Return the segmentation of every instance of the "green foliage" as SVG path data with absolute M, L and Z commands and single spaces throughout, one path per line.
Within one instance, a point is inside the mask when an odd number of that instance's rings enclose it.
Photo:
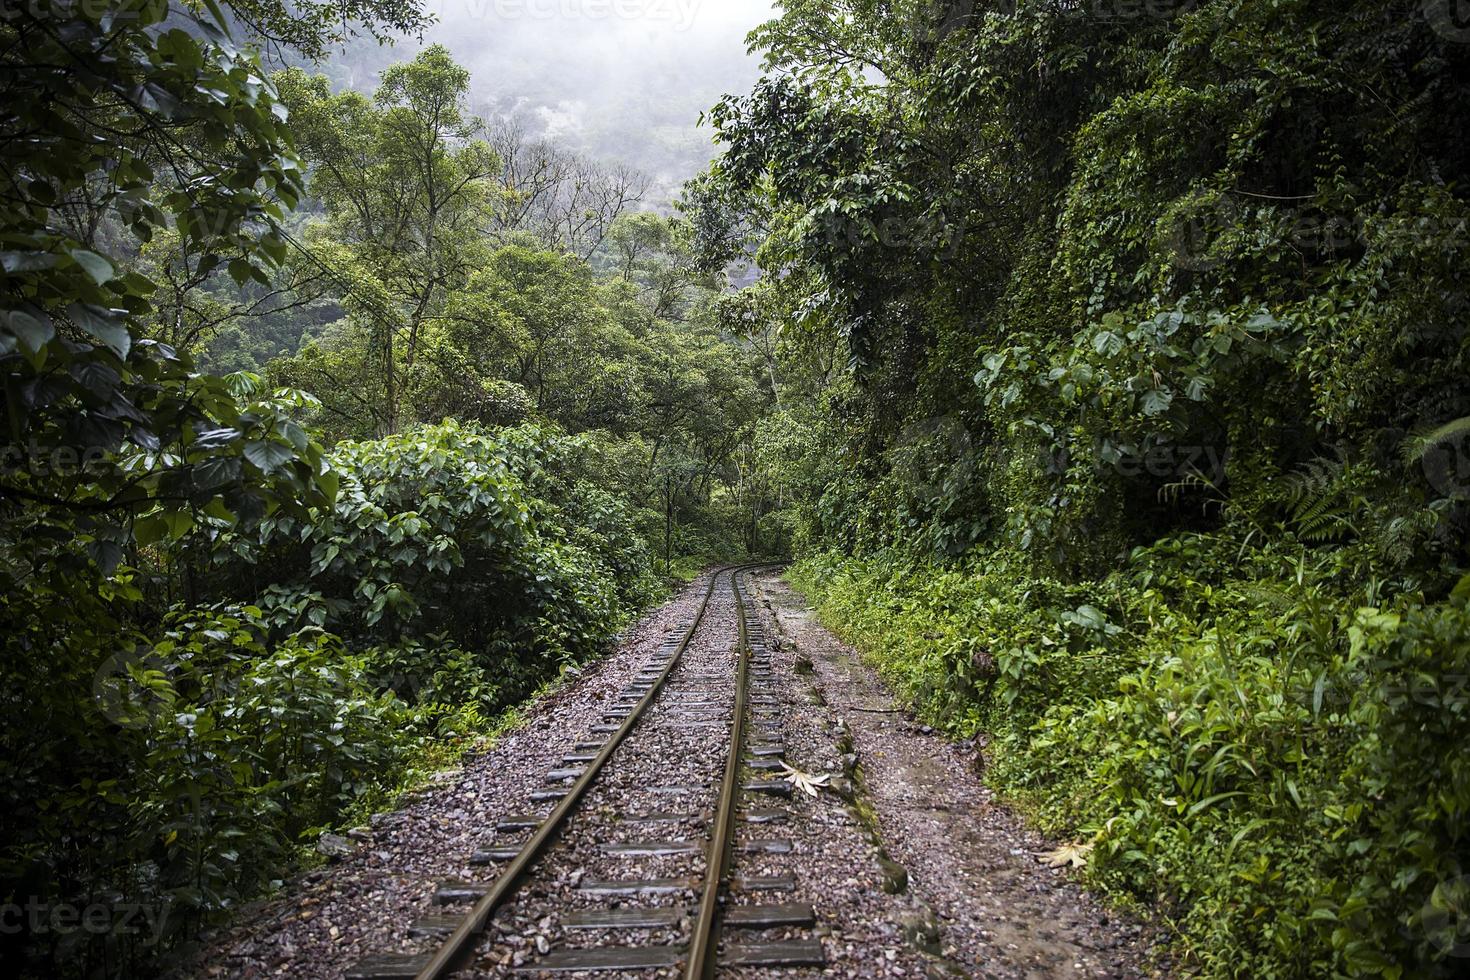
M 687 205 L 702 261 L 715 269 L 752 251 L 765 278 L 721 306 L 754 335 L 775 333 L 768 362 L 783 403 L 763 426 L 787 451 L 770 469 L 790 491 L 792 537 L 809 558 L 797 572 L 825 611 L 929 715 L 962 734 L 989 733 L 992 778 L 1052 830 L 1092 838 L 1091 877 L 1120 894 L 1159 903 L 1189 961 L 1209 976 L 1452 976 L 1464 891 L 1464 704 L 1456 692 L 1470 628 L 1454 587 L 1470 564 L 1466 469 L 1467 152 L 1455 124 L 1470 105 L 1466 44 L 1427 5 L 1398 0 L 1108 5 L 818 2 L 794 2 L 752 36 L 768 71 L 750 94 L 727 97 L 709 115 L 727 151 L 691 189 Z
M 1242 3 L 1220 0 L 1111 18 L 1038 0 L 986 11 L 955 4 L 796 4 L 753 36 L 772 69 L 749 96 L 728 97 L 709 114 L 727 151 L 690 195 L 704 260 L 717 264 L 757 245 L 756 262 L 781 280 L 751 291 L 774 297 L 792 347 L 843 343 L 857 376 L 852 392 L 816 391 L 831 431 L 863 467 L 858 494 L 907 506 L 896 527 L 918 527 L 945 554 L 994 535 L 1064 575 L 1100 573 L 1161 531 L 1215 527 L 1228 511 L 1267 526 L 1284 517 L 1283 478 L 1314 459 L 1345 453 L 1375 514 L 1354 532 L 1382 536 L 1464 482 L 1394 465 L 1422 443 L 1453 469 L 1463 432 L 1447 422 L 1463 416 L 1465 219 L 1463 146 L 1446 125 L 1468 105 L 1461 77 L 1467 52 L 1409 1 Z M 942 447 L 940 457 L 974 456 L 969 471 L 944 474 L 953 486 L 924 500 L 910 471 L 914 431 L 951 425 L 973 449 Z M 862 505 L 829 480 L 841 524 L 863 524 Z M 1463 531 L 1463 506 L 1439 511 Z
M 157 283 L 98 252 L 97 221 L 105 208 L 121 216 L 120 234 L 142 243 L 165 229 L 206 253 L 236 255 L 231 273 L 241 280 L 261 276 L 283 258 L 286 246 L 273 222 L 300 197 L 301 176 L 273 89 L 262 83 L 254 58 L 233 48 L 217 23 L 186 18 L 166 27 L 167 3 L 143 2 L 82 8 L 44 3 L 28 6 L 0 27 L 7 67 L 4 97 L 18 112 L 6 117 L 1 164 L 16 195 L 0 215 L 3 256 L 0 361 L 6 392 L 2 423 L 9 439 L 2 482 L 7 508 L 24 507 L 24 518 L 6 524 L 5 539 L 36 572 L 63 558 L 54 545 L 76 531 L 104 572 L 114 568 L 132 539 L 129 518 L 149 512 L 176 528 L 188 526 L 199 507 L 250 520 L 269 509 L 323 501 L 331 491 L 319 484 L 320 448 L 273 403 L 243 404 L 227 380 L 198 374 L 171 348 L 143 337 Z M 159 165 L 200 175 L 187 186 L 155 185 Z M 48 71 L 19 71 L 24 60 L 73 67 Z M 100 136 L 103 130 L 136 134 L 119 142 Z
M 447 294 L 460 287 L 485 255 L 481 227 L 488 220 L 502 163 L 485 139 L 485 124 L 466 110 L 470 75 L 439 45 L 430 46 L 411 61 L 389 67 L 372 99 L 354 91 L 332 94 L 326 78 L 292 68 L 275 75 L 302 147 L 318 165 L 311 188 L 326 206 L 331 243 L 329 268 L 352 289 L 347 306 L 366 331 L 368 376 L 382 379 L 377 398 L 360 400 L 362 434 L 395 432 L 400 423 L 400 370 L 412 371 L 420 354 L 426 322 L 443 314 Z M 331 383 L 337 375 L 328 371 L 314 380 Z
M 88 634 L 85 620 L 56 639 L 60 650 L 13 650 L 4 667 L 8 723 L 4 731 L 6 840 L 0 867 L 8 894 L 24 901 L 74 905 L 142 903 L 158 914 L 159 929 L 76 937 L 56 948 L 36 935 L 29 972 L 58 975 L 104 968 L 114 973 L 146 969 L 156 956 L 196 932 L 209 915 L 267 887 L 299 843 L 367 794 L 386 790 L 414 742 L 401 733 L 413 720 L 404 704 L 361 683 L 362 662 L 345 652 L 340 640 L 313 628 L 277 638 L 258 608 L 225 605 L 172 612 L 151 638 L 128 628 L 104 640 Z M 126 587 L 112 590 L 114 603 L 141 598 Z
M 1026 576 L 1019 561 L 1002 555 L 954 569 L 885 552 L 860 561 L 822 554 L 797 565 L 793 578 L 818 604 L 823 615 L 870 657 L 926 717 L 963 737 L 985 731 L 988 777 L 1055 833 L 1081 833 L 1094 844 L 1086 874 L 1121 895 L 1154 903 L 1178 925 L 1182 949 L 1210 976 L 1455 976 L 1458 920 L 1447 904 L 1458 901 L 1468 858 L 1463 829 L 1470 788 L 1462 756 L 1470 737 L 1466 635 L 1470 625 L 1463 598 L 1430 604 L 1421 597 L 1341 596 L 1331 585 L 1341 568 L 1329 558 L 1304 566 L 1276 546 L 1240 551 L 1226 540 L 1185 537 L 1166 540 L 1102 580 L 1071 585 Z
M 161 878 L 174 885 L 166 893 L 183 908 L 205 910 L 219 907 L 234 895 L 251 893 L 267 885 L 283 851 L 305 832 L 327 824 L 388 775 L 410 747 L 393 730 L 409 720 L 408 712 L 389 695 L 380 695 L 356 681 L 362 664 L 345 652 L 339 639 L 312 629 L 291 635 L 273 647 L 265 646 L 266 627 L 255 608 L 225 608 L 176 614 L 144 660 L 161 664 L 156 684 L 149 684 L 148 698 L 159 707 L 139 740 L 149 747 L 138 768 L 138 786 L 99 785 L 99 792 L 127 798 L 134 826 L 155 828 L 165 844 Z
M 331 46 L 366 34 L 381 44 L 391 41 L 396 35 L 418 35 L 434 21 L 417 3 L 388 2 L 384 0 L 278 0 L 235 0 L 227 5 L 231 13 L 246 29 L 249 35 L 267 43 L 289 45 L 310 59 L 327 56 Z
M 544 144 L 526 143 L 512 127 L 491 127 L 468 111 L 469 74 L 436 45 L 388 71 L 371 99 L 355 91 L 333 92 L 327 79 L 295 68 L 275 75 L 303 150 L 315 163 L 310 186 L 326 211 L 303 235 L 345 290 L 344 317 L 265 370 L 273 383 L 311 391 L 322 401 L 307 420 L 331 439 L 368 439 L 417 423 L 432 425 L 448 417 L 497 426 L 538 419 L 601 441 L 621 441 L 621 498 L 641 536 L 685 553 L 720 554 L 733 534 L 753 542 L 763 513 L 773 508 L 767 482 L 752 479 L 736 457 L 749 449 L 766 394 L 751 357 L 714 316 L 713 279 L 694 258 L 692 226 L 684 219 L 627 211 L 641 193 L 636 176 L 622 169 L 600 170 Z
M 270 886 L 297 848 L 369 802 L 389 798 L 427 738 L 462 742 L 574 664 L 595 656 L 632 612 L 653 598 L 659 586 L 629 505 L 601 484 L 596 446 L 535 425 L 489 432 L 451 422 L 373 442 L 340 444 L 327 458 L 334 502 L 296 514 L 282 509 L 245 528 L 206 509 L 197 524 L 178 527 L 155 515 L 136 521 L 137 561 L 107 576 L 36 579 L 4 598 L 3 612 L 17 630 L 3 667 L 6 840 L 0 871 L 10 893 L 87 906 L 94 895 L 115 893 L 168 911 L 166 936 L 100 937 L 84 948 L 54 947 L 38 934 L 29 952 L 64 974 L 110 958 L 141 972 L 224 910 Z M 222 598 L 210 605 L 190 604 L 198 594 Z
M 9 341 L 3 348 L 8 432 L 0 545 L 4 553 L 6 841 L 0 868 L 7 895 L 42 904 L 141 903 L 165 913 L 158 932 L 65 939 L 40 931 L 20 939 L 34 975 L 147 973 L 222 911 L 268 888 L 319 831 L 392 794 L 428 737 L 460 742 L 569 666 L 596 654 L 631 612 L 658 592 L 634 506 L 595 446 L 534 425 L 492 434 L 451 424 L 324 451 L 320 434 L 299 421 L 324 411 L 314 397 L 249 375 L 202 375 L 157 336 L 197 346 L 213 325 L 238 318 L 219 270 L 265 295 L 305 295 L 300 284 L 322 273 L 308 262 L 285 270 L 284 210 L 302 190 L 275 91 L 217 29 L 153 30 L 169 9 L 162 3 L 117 21 L 99 74 L 55 72 L 48 83 L 72 88 L 23 96 L 35 113 L 52 104 L 110 104 L 98 93 L 137 83 L 150 97 L 104 121 L 149 134 L 118 161 L 57 115 L 19 123 L 54 140 L 22 159 L 19 141 L 7 140 L 7 165 L 36 205 L 6 212 Z M 458 141 L 464 72 L 435 51 L 385 77 L 374 150 L 405 174 L 418 164 L 454 184 L 473 166 L 498 167 L 482 147 L 413 146 L 407 138 L 422 112 L 436 112 Z M 430 292 L 478 240 L 449 235 L 479 201 L 477 186 L 460 184 L 469 196 L 398 201 L 407 236 L 434 242 L 433 267 L 401 269 L 375 238 L 335 246 L 344 265 L 383 258 L 377 292 L 391 301 L 393 280 L 427 276 Z M 130 217 L 141 252 L 104 258 L 93 241 L 54 214 L 74 214 L 82 192 Z M 197 176 L 188 192 L 172 188 L 143 162 L 179 150 L 177 133 L 188 133 L 203 156 L 178 169 Z M 46 51 L 50 10 L 5 19 L 6 51 Z M 524 418 L 524 391 L 490 376 L 479 382 L 485 398 Z M 385 345 L 368 315 L 366 356 L 341 343 L 332 354 L 369 364 Z M 383 372 L 352 371 L 374 421 Z M 105 39 L 101 22 L 78 23 L 66 43 Z M 314 138 L 308 112 L 297 132 Z
M 306 606 L 267 599 L 266 609 L 279 611 L 282 626 L 314 622 L 357 643 L 375 645 L 401 638 L 438 636 L 497 665 L 505 703 L 524 696 L 561 665 L 586 659 L 620 625 L 619 617 L 647 599 L 647 555 L 635 542 L 613 540 L 631 520 L 615 498 L 588 486 L 589 499 L 575 499 L 578 446 L 547 430 L 530 427 L 491 434 L 449 422 L 379 441 L 338 445 L 331 462 L 343 478 L 335 510 L 302 523 L 290 518 L 267 522 L 243 555 L 252 565 L 263 559 L 279 570 L 277 589 L 287 597 L 311 596 Z M 611 562 L 584 545 L 606 548 Z
M 518 705 L 602 651 L 631 615 L 663 592 L 648 542 L 668 534 L 664 573 L 732 548 L 747 517 L 755 529 L 770 488 L 738 468 L 764 397 L 751 359 L 714 321 L 710 278 L 696 270 L 686 221 L 625 213 L 642 194 L 640 179 L 489 128 L 468 110 L 469 73 L 437 45 L 385 70 L 374 96 L 338 92 L 299 68 L 265 77 L 255 46 L 240 47 L 228 32 L 243 25 L 248 42 L 313 58 L 344 38 L 418 30 L 429 22 L 420 5 L 363 0 L 181 4 L 128 0 L 85 6 L 44 0 L 0 17 L 1 169 L 10 192 L 0 213 L 0 421 L 8 437 L 0 467 L 0 613 L 7 653 L 0 665 L 0 773 L 4 774 L 0 893 L 28 911 L 63 906 L 146 909 L 146 930 L 60 933 L 31 922 L 5 940 L 4 961 L 25 976 L 153 976 L 166 969 L 227 911 L 276 887 L 320 835 L 388 804 L 424 765 L 449 765 L 463 748 L 513 722 Z

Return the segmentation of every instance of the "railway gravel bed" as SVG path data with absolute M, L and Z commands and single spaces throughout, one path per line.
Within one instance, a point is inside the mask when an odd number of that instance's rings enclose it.
M 476 951 L 473 966 L 457 975 L 467 977 L 537 976 L 536 965 L 551 951 L 669 947 L 687 938 L 689 917 L 706 864 L 704 850 L 718 790 L 717 775 L 724 767 L 733 712 L 737 630 L 734 604 L 728 591 L 718 589 L 712 594 L 705 618 L 659 696 L 589 790 L 577 814 L 536 866 L 534 875 L 496 915 Z M 568 912 L 596 912 L 608 909 L 678 910 L 671 923 L 650 928 L 605 930 L 568 927 Z M 624 883 L 659 880 L 687 884 L 651 892 L 610 895 L 605 890 L 589 888 L 589 882 Z M 690 848 L 664 854 L 611 849 L 673 840 L 687 842 Z M 633 971 L 602 970 L 602 978 L 679 976 L 673 966 Z M 503 843 L 518 846 L 522 837 L 508 837 Z

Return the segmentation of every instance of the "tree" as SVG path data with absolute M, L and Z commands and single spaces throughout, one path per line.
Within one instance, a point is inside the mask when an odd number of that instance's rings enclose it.
M 332 95 L 326 78 L 290 68 L 275 78 L 291 111 L 299 142 L 315 166 L 311 187 L 328 208 L 330 234 L 342 245 L 349 276 L 364 275 L 379 285 L 386 303 L 364 302 L 356 312 L 373 324 L 373 343 L 382 362 L 384 428 L 395 432 L 400 418 L 399 349 L 405 371 L 414 369 L 425 322 L 441 313 L 448 293 L 460 288 L 485 255 L 482 232 L 499 191 L 500 159 L 485 140 L 485 124 L 466 110 L 469 73 L 453 62 L 445 48 L 435 44 L 410 62 L 388 68 L 371 102 L 354 91 Z
M 270 286 L 251 279 L 240 285 L 230 280 L 221 267 L 240 255 L 222 256 L 186 246 L 170 228 L 156 233 L 141 249 L 135 269 L 150 278 L 158 287 L 153 297 L 154 320 L 145 327 L 150 337 L 198 360 L 223 328 L 268 318 L 286 319 L 328 296 L 334 282 L 319 266 L 292 252 L 272 273 Z
M 529 139 L 521 125 L 514 118 L 497 122 L 489 139 L 503 162 L 502 180 L 507 192 L 496 207 L 496 227 L 501 233 L 532 232 L 548 249 L 570 251 L 585 260 L 596 254 L 617 220 L 642 201 L 649 185 L 648 177 L 624 165 L 607 166 L 571 153 L 549 141 Z
M 769 70 L 750 95 L 728 98 L 709 113 L 726 150 L 688 202 L 706 264 L 728 263 L 758 227 L 762 301 L 775 296 L 792 341 L 845 344 L 858 383 L 841 410 L 859 464 L 882 473 L 915 425 L 948 418 L 988 451 L 954 520 L 970 529 L 979 513 L 1007 514 L 1007 534 L 1079 571 L 1169 525 L 1197 524 L 1200 487 L 1174 487 L 1187 472 L 1150 473 L 1141 460 L 1199 445 L 1233 457 L 1229 491 L 1269 520 L 1281 514 L 1277 480 L 1347 438 L 1367 453 L 1375 431 L 1434 426 L 1464 413 L 1448 391 L 1465 351 L 1455 312 L 1464 301 L 1455 235 L 1466 207 L 1455 183 L 1469 163 L 1463 145 L 1447 142 L 1437 122 L 1464 111 L 1464 46 L 1451 44 L 1404 2 L 1363 3 L 1342 19 L 1322 4 L 1255 5 L 1201 4 L 1176 14 L 1111 21 L 1041 1 L 988 12 L 964 3 L 834 4 L 798 2 L 756 34 Z M 1048 459 L 1020 489 L 1016 459 Z M 1349 120 L 1334 107 L 1338 85 L 1358 100 Z M 1321 35 L 1325 48 L 1300 48 L 1287 38 Z M 1326 49 L 1356 66 L 1340 79 Z M 1386 290 L 1390 268 L 1412 284 Z M 1404 356 L 1392 369 L 1378 354 L 1392 348 Z
M 706 268 L 721 269 L 753 250 L 763 279 L 722 307 L 731 330 L 781 329 L 772 353 L 783 412 L 760 423 L 761 443 L 782 448 L 798 544 L 814 553 L 805 580 L 946 725 L 996 733 L 993 775 L 1056 825 L 1098 830 L 1093 879 L 1166 902 L 1205 975 L 1458 976 L 1446 916 L 1467 858 L 1461 818 L 1470 797 L 1460 770 L 1470 731 L 1445 698 L 1401 695 L 1408 670 L 1434 689 L 1464 672 L 1469 512 L 1463 466 L 1470 336 L 1466 331 L 1470 152 L 1458 129 L 1470 100 L 1470 50 L 1441 5 L 1398 0 L 1181 3 L 1103 10 L 1091 3 L 793 0 L 751 39 L 766 53 L 766 76 L 709 113 L 725 152 L 686 203 Z M 1198 735 L 1195 756 L 1250 759 L 1239 780 L 1209 776 L 1175 750 Z M 1250 840 L 1244 848 L 1200 848 L 1201 840 Z M 835 347 L 852 369 L 827 371 Z
M 420 3 L 382 0 L 235 0 L 227 4 L 231 15 L 244 28 L 243 33 L 272 48 L 287 47 L 312 60 L 323 59 L 332 45 L 341 44 L 364 32 L 381 44 L 397 36 L 419 36 L 433 21 L 433 16 L 426 13 Z
M 650 320 L 686 320 L 692 315 L 699 300 L 713 292 L 716 278 L 699 270 L 691 249 L 692 231 L 687 221 L 646 212 L 633 212 L 621 216 L 612 223 L 605 245 L 608 267 L 629 289 Z
M 5 115 L 0 166 L 8 196 L 1 217 L 4 298 L 0 318 L 0 369 L 5 377 L 4 421 L 12 452 L 0 489 L 7 513 L 6 542 L 34 569 L 72 553 L 70 534 L 78 533 L 101 568 L 110 572 L 134 537 L 133 518 L 155 511 L 170 534 L 183 534 L 207 505 L 219 516 L 237 517 L 321 499 L 319 448 L 283 414 L 247 410 L 226 380 L 198 374 L 174 348 L 148 338 L 146 324 L 157 320 L 156 282 L 122 267 L 128 256 L 120 245 L 104 256 L 100 213 L 111 210 L 123 219 L 116 233 L 135 242 L 170 234 L 204 257 L 194 270 L 207 273 L 224 264 L 236 282 L 265 281 L 287 252 L 277 222 L 301 193 L 301 173 L 282 122 L 284 111 L 251 56 L 230 47 L 220 21 L 185 19 L 191 30 L 165 23 L 171 9 L 161 2 L 80 7 L 43 2 L 16 11 L 3 25 Z M 60 457 L 91 460 L 91 467 L 46 465 Z

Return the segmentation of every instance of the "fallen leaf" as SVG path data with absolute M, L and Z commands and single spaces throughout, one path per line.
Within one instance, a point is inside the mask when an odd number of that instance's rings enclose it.
M 1055 849 L 1039 856 L 1052 868 L 1067 866 L 1079 868 L 1084 866 L 1093 847 L 1092 843 L 1075 842 L 1065 843 Z
M 830 774 L 813 775 L 794 768 L 783 762 L 783 778 L 790 782 L 794 788 L 798 789 L 815 798 L 818 794 L 818 789 L 827 786 L 831 777 Z

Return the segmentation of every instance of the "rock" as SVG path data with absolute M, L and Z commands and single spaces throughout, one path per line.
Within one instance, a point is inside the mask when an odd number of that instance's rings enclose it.
M 902 914 L 899 918 L 899 925 L 902 929 L 905 940 L 916 948 L 932 955 L 940 955 L 942 948 L 940 926 L 928 906 L 921 906 L 916 910 Z
M 889 894 L 902 894 L 907 890 L 908 878 L 906 869 L 901 865 L 885 856 L 880 855 L 878 861 L 883 874 L 882 890 Z
M 355 842 L 343 836 L 331 833 L 323 833 L 315 845 L 317 852 L 333 860 L 339 860 L 353 853 L 357 846 Z

